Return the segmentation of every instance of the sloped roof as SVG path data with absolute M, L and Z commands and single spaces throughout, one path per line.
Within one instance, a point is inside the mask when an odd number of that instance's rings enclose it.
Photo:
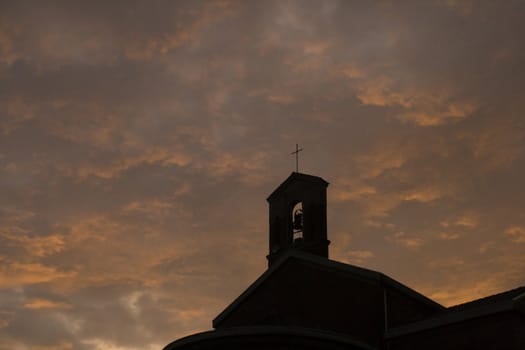
M 511 300 L 525 293 L 525 285 L 517 288 L 492 295 L 464 303 L 452 306 L 447 308 L 447 312 L 453 312 L 464 311 L 483 306 L 492 305 L 505 301 Z
M 285 189 L 289 184 L 295 181 L 301 181 L 305 182 L 318 183 L 328 186 L 329 183 L 320 177 L 301 173 L 294 172 L 282 183 L 269 195 L 267 199 L 268 201 Z
M 427 319 L 387 330 L 386 338 L 393 338 L 423 331 L 433 328 L 439 327 L 476 318 L 503 312 L 516 310 L 525 314 L 525 285 L 512 290 L 507 291 L 465 303 L 449 307 L 442 312 L 434 316 Z
M 278 258 L 276 262 L 267 270 L 227 307 L 213 320 L 213 326 L 216 327 L 236 309 L 239 305 L 251 295 L 269 278 L 291 260 L 296 259 L 307 262 L 337 271 L 350 274 L 378 285 L 384 285 L 389 287 L 420 302 L 438 310 L 445 310 L 445 307 L 410 288 L 379 272 L 347 264 L 331 260 L 312 254 L 296 250 L 290 250 Z

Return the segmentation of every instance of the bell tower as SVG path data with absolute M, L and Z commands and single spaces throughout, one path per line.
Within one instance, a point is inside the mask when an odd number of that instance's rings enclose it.
M 330 242 L 327 237 L 326 190 L 329 183 L 322 178 L 297 172 L 293 172 L 267 199 L 269 206 L 269 253 L 267 257 L 269 266 L 284 252 L 293 249 L 301 250 L 317 255 L 328 258 L 328 246 Z

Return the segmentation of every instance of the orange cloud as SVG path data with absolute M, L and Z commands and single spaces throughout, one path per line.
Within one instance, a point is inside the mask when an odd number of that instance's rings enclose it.
M 439 238 L 443 240 L 455 240 L 459 238 L 461 236 L 457 233 L 449 232 L 440 232 L 438 235 Z
M 459 216 L 454 222 L 455 225 L 460 226 L 471 229 L 476 228 L 479 224 L 479 217 L 477 214 L 473 213 L 466 213 L 466 214 Z
M 451 269 L 449 268 L 460 266 L 465 264 L 465 262 L 463 259 L 455 257 L 451 257 L 453 258 L 441 258 L 433 260 L 428 263 L 428 266 L 432 269 L 436 269 L 440 270 L 447 269 Z
M 147 61 L 187 44 L 197 44 L 200 36 L 202 32 L 215 23 L 231 17 L 235 15 L 237 10 L 233 2 L 227 1 L 214 1 L 206 3 L 203 7 L 192 13 L 195 17 L 183 27 L 179 26 L 173 33 L 167 33 L 158 37 L 147 37 L 139 40 L 135 39 L 128 42 L 124 50 L 127 57 L 134 60 L 142 60 Z
M 414 248 L 418 248 L 425 242 L 422 238 L 410 236 L 407 235 L 403 232 L 398 232 L 394 234 L 393 238 L 394 242 L 395 242 L 407 248 L 416 249 Z
M 369 79 L 364 83 L 362 83 L 357 94 L 358 99 L 365 105 L 384 106 L 389 106 L 398 105 L 407 108 L 411 108 L 413 104 L 412 100 L 415 96 L 395 91 L 394 86 L 393 88 L 394 83 L 392 79 L 391 79 L 384 76 L 373 79 Z
M 441 198 L 443 195 L 442 191 L 435 188 L 430 188 L 424 187 L 421 189 L 416 189 L 409 191 L 406 193 L 402 194 L 402 199 L 406 201 L 414 201 L 423 203 L 432 201 Z
M 38 263 L 30 263 L 10 262 L 4 259 L 0 267 L 0 287 L 5 288 L 11 288 L 20 286 L 54 281 L 66 278 L 73 278 L 77 273 L 73 271 L 65 272 L 59 271 L 55 268 Z
M 320 55 L 325 53 L 332 45 L 332 44 L 333 43 L 320 41 L 321 42 L 309 42 L 304 44 L 303 49 L 303 50 L 305 54 L 316 55 Z
M 457 101 L 453 98 L 453 93 L 442 90 L 435 91 L 430 88 L 426 88 L 404 87 L 401 81 L 396 81 L 391 78 L 385 76 L 381 76 L 374 79 L 360 80 L 357 96 L 360 101 L 364 104 L 384 107 L 393 106 L 401 107 L 405 110 L 398 115 L 398 119 L 402 121 L 415 123 L 420 126 L 434 126 L 469 117 L 478 109 L 478 104 L 471 99 L 467 100 Z
M 383 192 L 378 188 L 367 185 L 361 185 L 358 180 L 353 184 L 345 185 L 343 180 L 340 184 L 341 190 L 335 190 L 331 197 L 337 201 L 353 201 L 359 203 L 361 207 L 365 209 L 365 213 L 366 217 L 376 217 L 387 216 L 390 211 L 400 206 L 405 202 L 411 202 L 427 203 L 453 194 L 452 190 L 437 188 L 430 188 L 424 185 L 410 190 L 402 191 L 395 191 Z M 343 189 L 348 186 L 350 189 Z
M 443 227 L 450 227 L 454 226 L 468 229 L 473 229 L 479 226 L 479 215 L 474 212 L 469 211 L 464 213 L 442 221 L 440 224 Z
M 518 243 L 525 243 L 525 227 L 517 226 L 509 226 L 504 232 L 504 234 L 508 236 L 513 242 Z
M 478 164 L 481 171 L 488 172 L 503 168 L 507 168 L 525 154 L 525 135 L 522 127 L 519 122 L 503 119 L 497 119 L 498 123 L 492 123 L 481 126 L 481 130 L 464 130 L 459 135 L 460 139 L 466 142 Z
M 206 165 L 207 168 L 210 175 L 214 177 L 220 177 L 236 175 L 242 183 L 255 185 L 267 182 L 269 178 L 268 173 L 269 170 L 266 165 L 269 159 L 269 153 L 262 151 L 258 151 L 246 157 L 242 152 L 241 154 L 225 153 L 216 153 L 212 162 Z
M 489 241 L 487 242 L 483 242 L 479 247 L 479 252 L 480 254 L 484 254 L 489 251 L 489 250 L 495 246 L 495 242 L 493 241 Z
M 38 257 L 42 257 L 55 254 L 65 249 L 65 243 L 64 239 L 61 235 L 57 234 L 48 235 L 42 236 L 31 236 L 20 234 L 9 234 L 5 233 L 0 235 L 13 243 L 15 243 L 23 247 L 29 255 Z
M 362 264 L 367 260 L 375 257 L 375 255 L 372 251 L 368 250 L 352 250 L 345 253 L 343 252 L 344 255 L 341 256 L 337 259 L 339 260 L 346 263 L 351 264 Z
M 478 280 L 473 282 L 469 280 L 469 284 L 452 284 L 449 286 L 442 286 L 436 287 L 434 291 L 429 291 L 426 295 L 435 300 L 447 306 L 455 305 L 494 294 L 501 291 L 500 281 L 496 278 L 489 278 L 487 279 Z
M 191 157 L 181 152 L 160 148 L 154 148 L 138 154 L 125 157 L 114 160 L 108 164 L 97 164 L 85 163 L 78 166 L 69 167 L 65 164 L 58 164 L 56 165 L 62 172 L 65 176 L 76 178 L 81 181 L 91 176 L 94 176 L 105 179 L 110 179 L 118 177 L 124 172 L 130 169 L 146 164 L 159 164 L 165 166 L 172 165 L 187 166 L 191 160 Z
M 126 205 L 123 209 L 126 211 L 136 211 L 146 213 L 158 212 L 165 213 L 169 213 L 174 206 L 172 202 L 164 201 L 157 199 L 152 200 L 139 202 L 140 201 L 134 201 Z
M 364 178 L 371 178 L 376 177 L 388 170 L 402 167 L 409 158 L 406 150 L 400 149 L 394 145 L 383 144 L 368 153 L 357 155 L 355 159 L 360 169 L 360 176 Z
M 364 69 L 360 68 L 355 64 L 346 64 L 336 70 L 336 74 L 340 74 L 347 77 L 352 79 L 361 78 L 365 77 L 366 73 Z
M 56 309 L 71 308 L 71 305 L 61 302 L 57 302 L 45 299 L 38 298 L 36 299 L 32 299 L 24 304 L 24 308 L 31 309 Z
M 469 101 L 465 101 L 460 103 L 445 103 L 441 105 L 437 105 L 421 106 L 419 111 L 413 111 L 403 113 L 399 116 L 399 120 L 413 122 L 421 126 L 434 126 L 443 124 L 449 122 L 466 118 L 472 115 L 479 106 Z
M 73 349 L 73 343 L 72 343 L 68 341 L 61 341 L 55 345 L 45 346 L 41 346 L 31 347 L 35 350 L 69 350 Z
M 104 339 L 98 338 L 89 338 L 82 342 L 88 345 L 93 349 L 102 350 L 157 350 L 162 348 L 167 344 L 159 343 L 150 343 L 146 346 L 142 345 L 138 347 L 133 347 L 127 346 L 123 347 L 113 343 L 113 342 Z M 51 348 L 49 349 L 37 349 L 40 350 L 70 350 L 67 348 Z M 187 334 L 196 333 L 191 331 L 186 333 Z M 195 331 L 204 331 L 202 328 Z

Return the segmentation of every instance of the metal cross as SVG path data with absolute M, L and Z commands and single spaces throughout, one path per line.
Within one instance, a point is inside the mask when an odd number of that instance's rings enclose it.
M 300 172 L 298 170 L 298 160 L 299 152 L 303 150 L 301 147 L 300 150 L 297 143 L 296 145 L 296 149 L 295 151 L 291 153 L 291 155 L 295 154 L 296 158 L 296 172 Z

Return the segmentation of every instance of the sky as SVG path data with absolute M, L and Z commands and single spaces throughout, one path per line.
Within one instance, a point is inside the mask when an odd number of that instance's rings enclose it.
M 268 195 L 295 169 L 294 146 L 300 144 L 299 170 L 328 180 L 328 230 L 331 259 L 379 271 L 448 306 L 525 285 L 525 42 L 525 1 L 407 1 L 20 1 L 0 1 L 0 350 L 117 350 L 158 349 L 180 337 L 212 328 L 210 321 L 266 269 L 268 248 Z

